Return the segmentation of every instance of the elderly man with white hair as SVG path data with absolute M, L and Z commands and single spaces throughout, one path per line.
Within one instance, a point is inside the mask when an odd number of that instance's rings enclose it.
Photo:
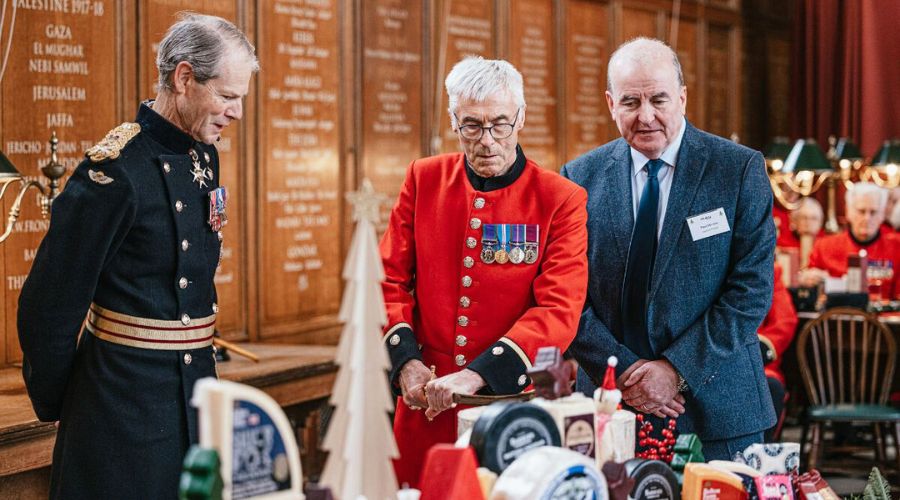
M 809 268 L 801 274 L 801 283 L 807 286 L 813 286 L 823 281 L 827 276 L 840 277 L 846 275 L 849 255 L 865 255 L 869 261 L 881 261 L 884 266 L 894 267 L 900 260 L 900 240 L 897 235 L 882 231 L 881 226 L 885 216 L 888 192 L 871 182 L 856 183 L 846 194 L 846 215 L 848 226 L 846 231 L 817 239 L 809 259 Z M 882 290 L 889 290 L 887 300 L 898 296 L 896 281 L 892 279 Z
M 383 286 L 388 319 L 383 338 L 392 363 L 390 378 L 399 396 L 394 429 L 401 457 L 395 464 L 398 480 L 417 486 L 424 455 L 431 445 L 456 440 L 456 412 L 452 394 L 510 394 L 522 391 L 531 384 L 526 372 L 539 347 L 556 346 L 564 351 L 574 336 L 584 302 L 587 275 L 586 193 L 582 188 L 527 159 L 516 139 L 524 124 L 526 108 L 521 74 L 507 61 L 469 57 L 458 63 L 446 78 L 452 129 L 458 134 L 461 152 L 417 160 L 410 165 L 380 247 L 386 276 Z

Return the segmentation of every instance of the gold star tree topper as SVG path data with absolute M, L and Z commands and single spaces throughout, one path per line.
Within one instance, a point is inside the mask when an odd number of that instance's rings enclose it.
M 364 178 L 362 182 L 361 188 L 357 191 L 345 193 L 346 198 L 353 206 L 353 221 L 359 221 L 366 220 L 376 226 L 380 221 L 380 207 L 388 201 L 388 196 L 381 193 L 376 192 L 368 178 Z

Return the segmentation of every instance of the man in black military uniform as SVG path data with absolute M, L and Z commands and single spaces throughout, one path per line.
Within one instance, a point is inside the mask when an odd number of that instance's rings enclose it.
M 176 498 L 182 459 L 190 443 L 197 441 L 196 416 L 189 402 L 196 379 L 216 375 L 212 338 L 217 309 L 213 278 L 219 261 L 226 202 L 225 190 L 220 185 L 218 154 L 213 144 L 226 126 L 242 117 L 242 97 L 247 94 L 250 77 L 258 68 L 253 46 L 232 23 L 213 16 L 188 15 L 172 26 L 161 43 L 158 51 L 159 91 L 156 100 L 142 103 L 134 123 L 123 123 L 90 149 L 53 205 L 50 228 L 39 249 L 19 299 L 18 332 L 24 356 L 23 375 L 38 419 L 60 422 L 53 458 L 51 498 Z

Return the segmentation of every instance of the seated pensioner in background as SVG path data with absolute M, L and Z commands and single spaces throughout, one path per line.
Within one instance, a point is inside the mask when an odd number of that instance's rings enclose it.
M 900 260 L 900 237 L 892 233 L 887 233 L 882 230 L 888 193 L 882 188 L 870 182 L 859 182 L 846 193 L 846 216 L 849 226 L 843 232 L 818 238 L 814 244 L 809 260 L 809 268 L 801 273 L 800 279 L 803 286 L 815 286 L 824 281 L 826 277 L 843 277 L 847 272 L 849 256 L 864 254 L 870 262 L 880 261 L 879 265 L 890 266 L 895 269 Z M 891 277 L 884 289 L 888 290 L 889 298 L 898 297 L 897 280 Z

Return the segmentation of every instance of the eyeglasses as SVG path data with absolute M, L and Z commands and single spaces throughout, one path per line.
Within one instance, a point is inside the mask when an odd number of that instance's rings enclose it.
M 481 139 L 487 129 L 494 140 L 499 140 L 507 138 L 511 136 L 514 130 L 521 108 L 519 108 L 512 123 L 501 123 L 486 127 L 481 125 L 473 124 L 459 125 L 458 130 L 461 136 L 466 139 L 472 141 L 476 141 Z M 454 112 L 454 117 L 459 124 L 460 122 L 458 117 Z

